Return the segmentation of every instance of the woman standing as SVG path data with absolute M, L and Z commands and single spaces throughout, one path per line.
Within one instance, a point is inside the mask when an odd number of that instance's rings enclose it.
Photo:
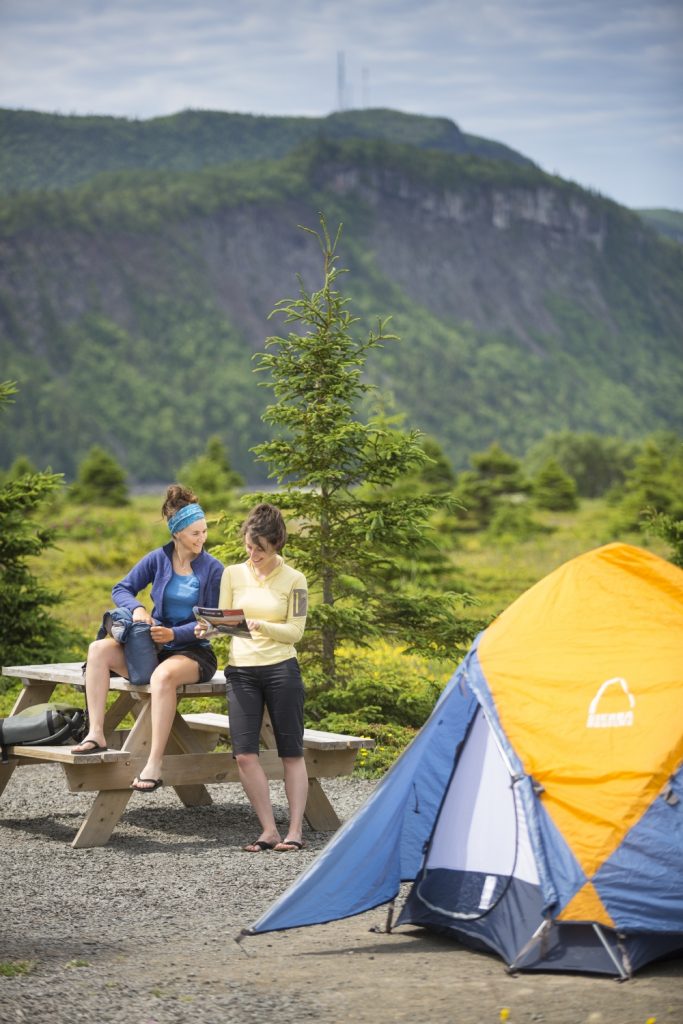
M 303 636 L 307 612 L 307 582 L 302 573 L 287 565 L 281 555 L 287 536 L 285 524 L 279 508 L 261 503 L 251 511 L 241 528 L 248 560 L 228 567 L 224 570 L 220 591 L 220 608 L 243 608 L 252 638 L 233 637 L 226 676 L 233 755 L 236 759 L 241 782 L 261 825 L 261 836 L 243 848 L 249 853 L 274 849 L 283 853 L 303 848 L 302 827 L 308 789 L 308 780 L 303 747 L 303 713 L 304 689 L 294 646 Z M 289 807 L 289 827 L 283 842 L 275 823 L 267 778 L 259 760 L 259 742 L 264 706 L 268 708 L 284 772 L 284 784 Z
M 137 792 L 152 792 L 162 785 L 161 764 L 176 710 L 178 687 L 184 684 L 209 681 L 216 672 L 217 662 L 209 642 L 195 635 L 194 605 L 216 606 L 224 565 L 203 550 L 207 535 L 205 515 L 191 490 L 176 484 L 169 486 L 162 510 L 171 534 L 170 542 L 144 556 L 111 591 L 115 605 L 130 610 L 134 622 L 149 623 L 151 637 L 157 646 L 159 664 L 150 677 L 152 738 L 146 766 L 131 785 Z M 103 729 L 110 672 L 127 678 L 128 673 L 123 646 L 110 636 L 93 642 L 89 648 L 85 677 L 89 724 L 88 736 L 73 749 L 72 753 L 94 753 L 107 748 Z M 154 606 L 151 616 L 136 596 L 150 584 Z

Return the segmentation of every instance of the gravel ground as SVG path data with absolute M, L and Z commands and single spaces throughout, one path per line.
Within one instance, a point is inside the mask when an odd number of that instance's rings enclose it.
M 510 978 L 498 958 L 477 953 L 417 929 L 402 929 L 389 936 L 370 929 L 383 927 L 387 913 L 383 907 L 344 922 L 233 941 L 242 927 L 254 921 L 327 843 L 328 835 L 306 832 L 307 847 L 301 854 L 246 854 L 239 848 L 257 835 L 254 817 L 238 785 L 212 786 L 213 807 L 183 808 L 171 789 L 133 798 L 106 848 L 74 851 L 69 845 L 93 797 L 68 793 L 58 771 L 48 766 L 29 766 L 16 771 L 1 799 L 0 846 L 4 912 L 0 924 L 0 961 L 29 964 L 28 973 L 0 978 L 0 1023 L 109 1024 L 173 1024 L 190 1019 L 197 1024 L 237 1021 L 253 1024 L 271 1018 L 282 1024 L 322 1019 L 328 1022 L 429 1020 L 433 1022 L 551 1022 L 561 1024 L 644 1024 L 653 1016 L 658 1024 L 683 1023 L 683 960 L 652 965 L 623 986 L 604 978 L 531 974 Z M 326 781 L 325 787 L 340 817 L 347 818 L 372 790 L 373 783 L 345 778 Z M 286 827 L 286 806 L 281 785 L 271 784 L 280 826 Z

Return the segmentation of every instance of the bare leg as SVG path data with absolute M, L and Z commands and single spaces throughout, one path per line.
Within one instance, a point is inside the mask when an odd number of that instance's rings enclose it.
M 103 730 L 107 695 L 109 690 L 110 670 L 127 678 L 127 668 L 122 646 L 110 636 L 106 638 L 92 642 L 89 647 L 85 677 L 86 693 L 89 721 L 89 731 L 85 739 L 70 751 L 76 753 L 81 752 L 86 753 L 93 748 L 93 743 L 103 747 L 106 743 Z
M 283 759 L 285 790 L 289 806 L 290 820 L 286 838 L 284 842 L 286 844 L 293 840 L 302 843 L 302 835 L 303 819 L 308 792 L 308 777 L 304 757 L 287 757 Z
M 161 765 L 177 708 L 177 688 L 185 684 L 197 682 L 199 677 L 199 666 L 195 661 L 182 655 L 176 655 L 162 662 L 154 671 L 150 680 L 152 737 L 148 759 L 133 788 L 140 790 L 153 789 L 153 784 L 146 786 L 138 783 L 161 778 Z
M 268 780 L 256 753 L 236 754 L 236 759 L 241 783 L 261 825 L 262 831 L 258 841 L 274 844 L 278 842 L 280 838 L 274 818 L 270 795 Z M 245 848 L 250 852 L 258 852 L 258 848 L 254 843 Z

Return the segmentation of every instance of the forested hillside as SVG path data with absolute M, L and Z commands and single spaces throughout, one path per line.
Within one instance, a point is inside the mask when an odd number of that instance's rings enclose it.
M 683 432 L 683 248 L 659 238 L 636 214 L 522 161 L 457 154 L 438 144 L 438 121 L 411 118 L 413 136 L 403 145 L 382 139 L 310 139 L 279 158 L 237 160 L 189 171 L 142 169 L 109 171 L 68 189 L 31 190 L 5 198 L 0 207 L 0 352 L 4 376 L 19 379 L 23 398 L 5 419 L 0 464 L 8 465 L 19 452 L 73 476 L 77 463 L 94 442 L 114 452 L 136 481 L 165 479 L 205 446 L 208 434 L 224 438 L 236 468 L 253 481 L 256 474 L 247 449 L 264 436 L 259 414 L 270 394 L 258 388 L 250 357 L 282 323 L 266 319 L 276 300 L 298 293 L 297 272 L 308 285 L 316 285 L 320 258 L 316 241 L 297 226 L 316 227 L 322 210 L 332 228 L 344 221 L 341 261 L 351 270 L 341 281 L 366 332 L 377 315 L 393 314 L 392 328 L 404 339 L 375 357 L 370 372 L 410 423 L 436 436 L 457 468 L 496 438 L 518 454 L 549 430 L 589 430 L 635 438 L 661 427 Z M 389 136 L 402 115 L 367 111 Z M 75 123 L 115 119 L 66 118 L 63 136 L 78 140 Z M 271 119 L 281 134 L 288 135 L 285 119 Z
M 236 161 L 280 158 L 304 142 L 315 139 L 341 140 L 351 138 L 382 139 L 415 147 L 531 165 L 531 161 L 503 144 L 464 133 L 449 119 L 418 116 L 390 110 L 361 110 L 337 112 L 323 118 L 253 116 L 248 114 L 187 110 L 171 116 L 142 121 L 103 116 L 71 117 L 27 111 L 0 109 L 0 191 L 13 192 L 39 188 L 62 188 L 81 183 L 102 172 L 135 169 L 189 171 Z
M 683 243 L 683 212 L 675 210 L 663 209 L 641 209 L 637 211 L 643 220 L 659 232 L 660 235 L 674 240 L 679 243 Z

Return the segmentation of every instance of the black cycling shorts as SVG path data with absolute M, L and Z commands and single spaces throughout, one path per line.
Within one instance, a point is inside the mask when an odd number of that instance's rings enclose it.
M 199 676 L 197 681 L 201 683 L 211 681 L 217 670 L 217 658 L 210 645 L 195 644 L 184 648 L 174 649 L 163 649 L 158 652 L 159 663 L 177 655 L 183 656 L 197 663 L 199 670 Z
M 269 711 L 280 757 L 303 757 L 304 703 L 304 688 L 297 659 L 292 658 L 276 664 L 260 666 L 228 666 L 225 670 L 231 739 L 233 754 L 259 753 L 259 739 L 264 707 Z

